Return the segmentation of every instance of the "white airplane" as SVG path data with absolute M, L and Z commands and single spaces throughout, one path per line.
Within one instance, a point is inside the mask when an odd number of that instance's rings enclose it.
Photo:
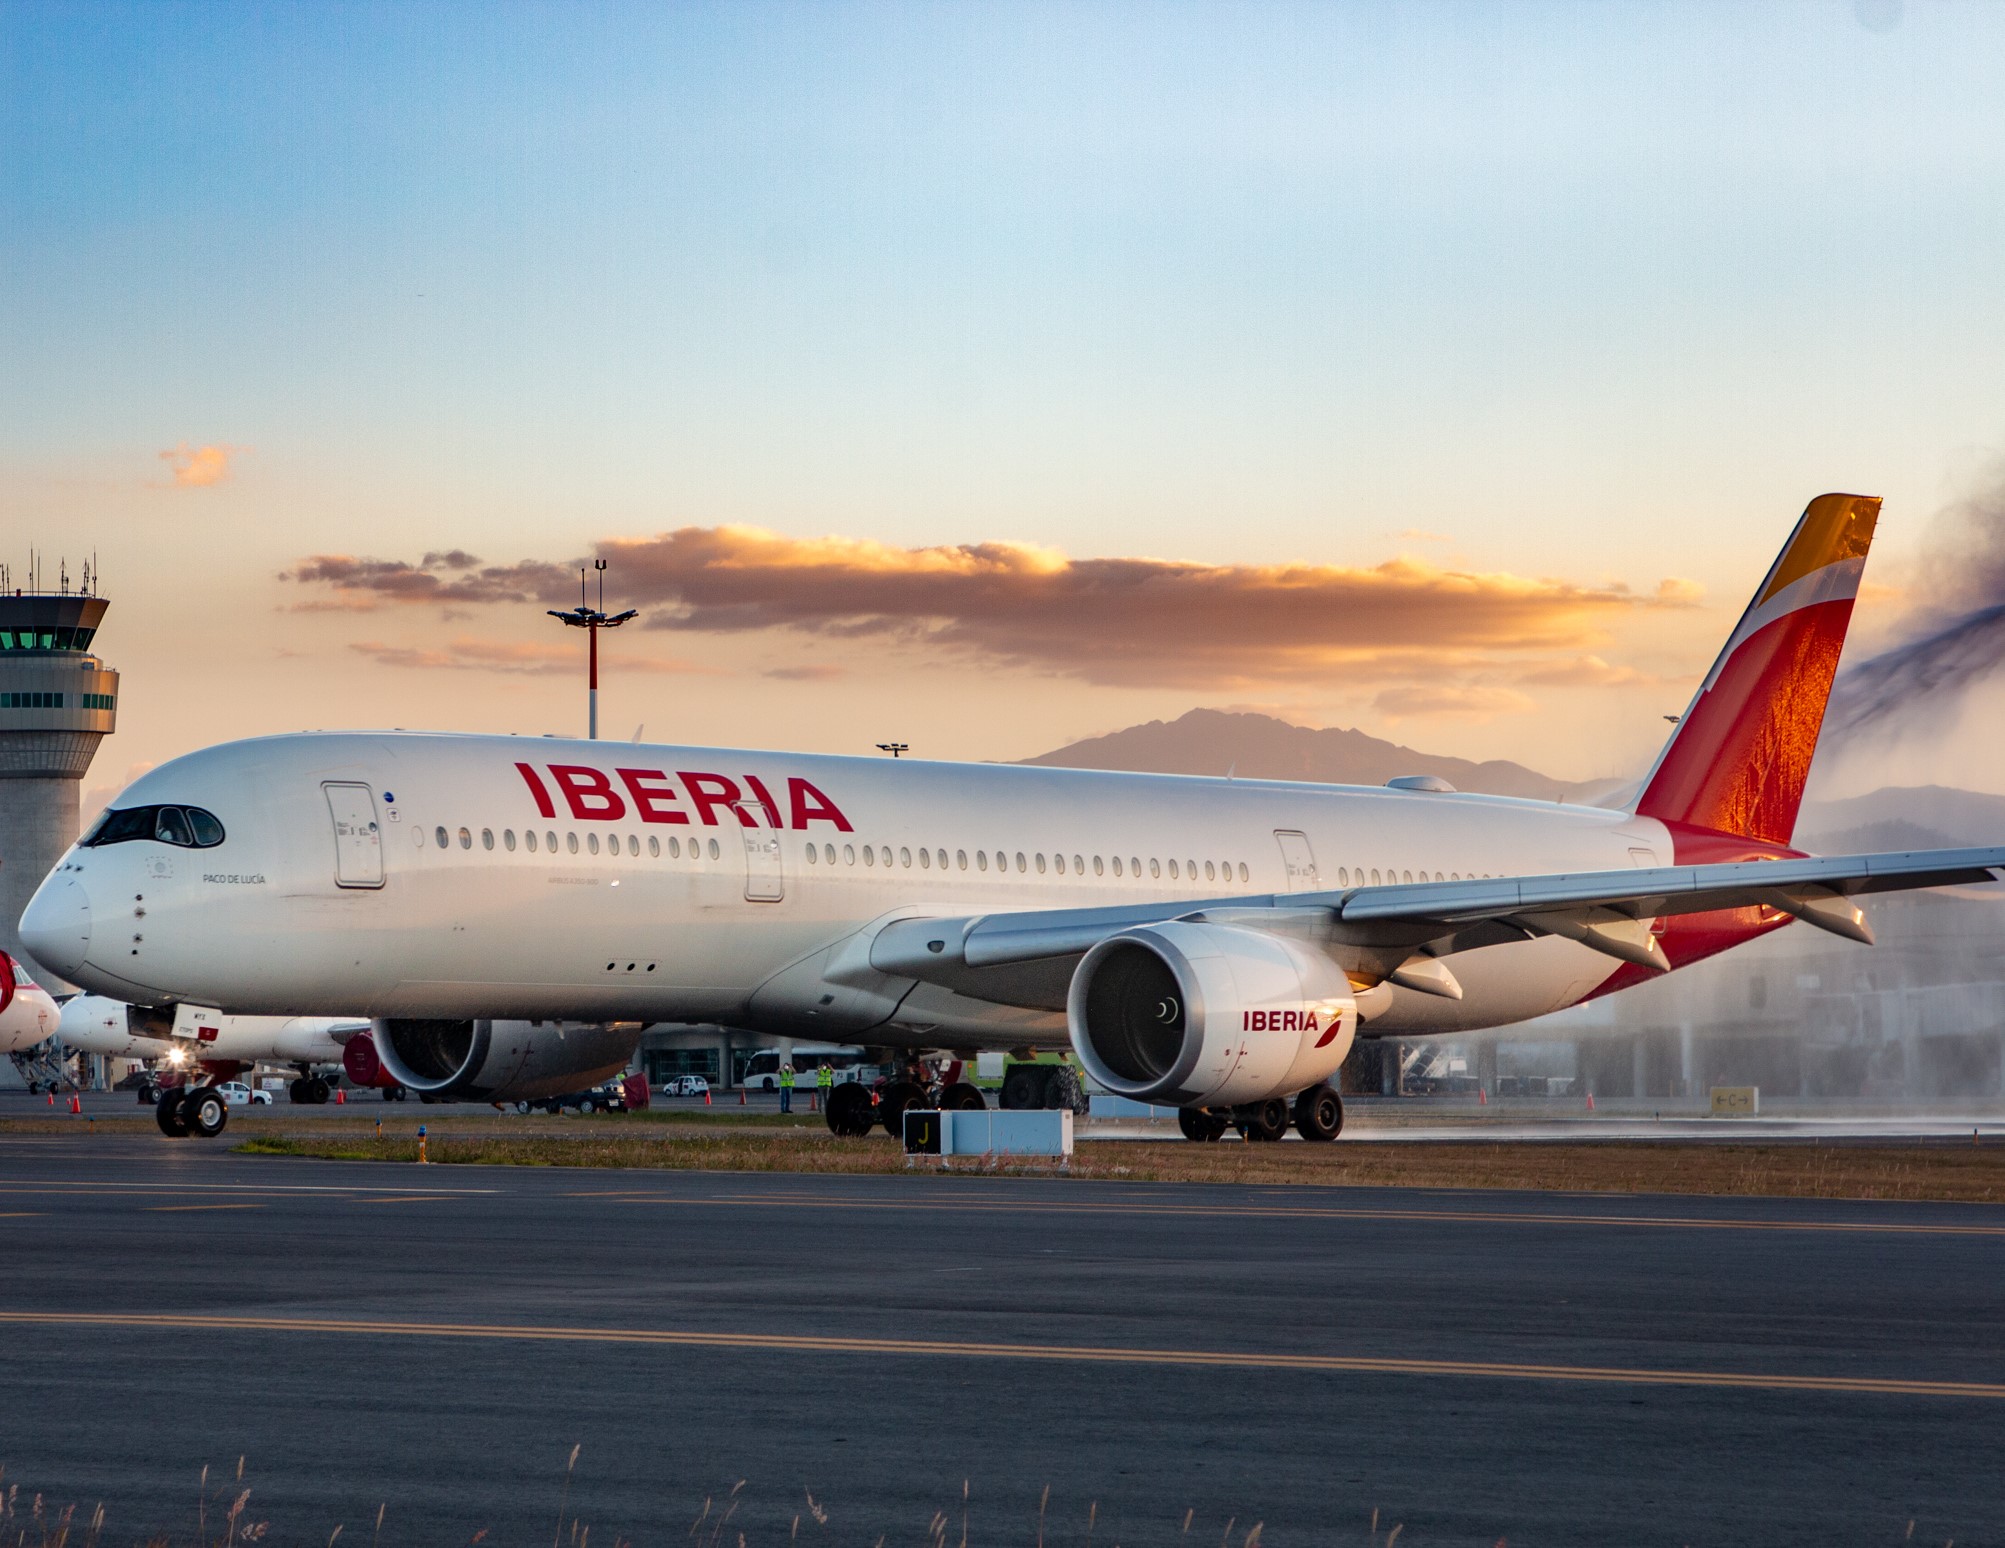
M 1185 1133 L 1209 1140 L 1235 1124 L 1247 1138 L 1335 1137 L 1343 1108 L 1331 1082 L 1356 1037 L 1444 1035 L 1518 1022 L 1700 960 L 1795 920 L 1869 943 L 1856 894 L 2001 879 L 2005 848 L 1810 858 L 1788 844 L 1880 503 L 1833 494 L 1812 501 L 1629 808 L 1615 810 L 1454 793 L 1428 778 L 1366 788 L 477 735 L 305 733 L 221 744 L 145 774 L 51 872 L 23 915 L 23 937 L 39 958 L 84 986 L 148 1004 L 204 1003 L 252 1014 L 361 1008 L 374 1017 L 374 1049 L 393 1076 L 414 1090 L 503 1100 L 561 1090 L 617 1071 L 643 1022 L 718 1021 L 770 1034 L 958 1054 L 1069 1042 L 1086 1070 L 1110 1091 L 1182 1109 Z M 827 1115 L 836 1132 L 861 1132 L 927 1094 L 905 1081 L 882 1093 L 840 1086 Z M 971 1087 L 939 1094 L 949 1104 L 985 1100 Z
M 58 1030 L 59 1008 L 52 996 L 33 981 L 19 960 L 0 950 L 0 1055 L 24 1052 L 44 1041 Z
M 326 1103 L 332 1089 L 313 1067 L 343 1062 L 346 1043 L 370 1031 L 367 1018 L 236 1015 L 184 1003 L 166 1012 L 94 994 L 79 994 L 62 1005 L 59 1030 L 66 1047 L 86 1053 L 142 1060 L 185 1084 L 161 1091 L 155 1113 L 162 1131 L 172 1136 L 219 1133 L 226 1118 L 226 1106 L 189 1102 L 204 1087 L 236 1078 L 260 1061 L 290 1063 L 299 1071 L 289 1093 L 295 1103 Z

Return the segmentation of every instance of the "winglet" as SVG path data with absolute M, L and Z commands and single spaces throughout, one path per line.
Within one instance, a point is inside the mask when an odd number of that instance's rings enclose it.
M 1642 786 L 1637 814 L 1780 844 L 1790 841 L 1881 503 L 1877 498 L 1829 493 L 1812 500 Z

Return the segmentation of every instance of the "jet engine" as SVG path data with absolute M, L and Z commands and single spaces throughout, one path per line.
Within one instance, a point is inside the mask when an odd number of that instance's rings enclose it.
M 417 1093 L 486 1101 L 509 1101 L 565 1093 L 591 1085 L 624 1071 L 636 1050 L 642 1028 L 639 1023 L 606 1024 L 548 1021 L 377 1019 L 370 1034 L 382 1074 Z
M 1344 971 L 1314 947 L 1290 938 L 1237 927 L 1174 921 L 1121 932 L 1093 946 L 1075 969 L 1067 999 L 1070 1035 L 1083 1067 L 1110 1091 L 1139 1100 L 1189 1107 L 1228 1106 L 1287 1096 L 1332 1078 L 1352 1046 L 1358 1017 L 1352 990 Z

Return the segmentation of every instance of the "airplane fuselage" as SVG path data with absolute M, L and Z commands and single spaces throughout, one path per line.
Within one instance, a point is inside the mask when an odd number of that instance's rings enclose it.
M 235 742 L 183 757 L 146 774 L 120 797 L 119 808 L 178 805 L 214 815 L 221 842 L 188 848 L 150 838 L 73 848 L 37 897 L 36 919 L 73 922 L 68 975 L 98 992 L 144 1003 L 188 1002 L 240 1013 L 724 1022 L 774 1033 L 1002 1047 L 1062 1034 L 1062 1014 L 997 1006 L 845 969 L 845 949 L 886 918 L 1275 895 L 1402 881 L 1613 870 L 1674 862 L 1678 838 L 1661 822 L 1618 811 L 1452 793 L 498 736 L 327 732 Z M 1568 1005 L 1612 984 L 1619 964 L 1590 948 L 1549 935 L 1458 956 L 1461 1001 L 1396 989 L 1379 996 L 1372 1031 L 1446 1033 L 1514 1022 Z

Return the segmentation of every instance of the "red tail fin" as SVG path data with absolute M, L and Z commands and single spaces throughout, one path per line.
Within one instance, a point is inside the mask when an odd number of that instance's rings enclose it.
M 1790 841 L 1881 503 L 1879 498 L 1832 494 L 1813 499 L 1645 781 L 1636 809 L 1640 815 L 1782 844 Z

